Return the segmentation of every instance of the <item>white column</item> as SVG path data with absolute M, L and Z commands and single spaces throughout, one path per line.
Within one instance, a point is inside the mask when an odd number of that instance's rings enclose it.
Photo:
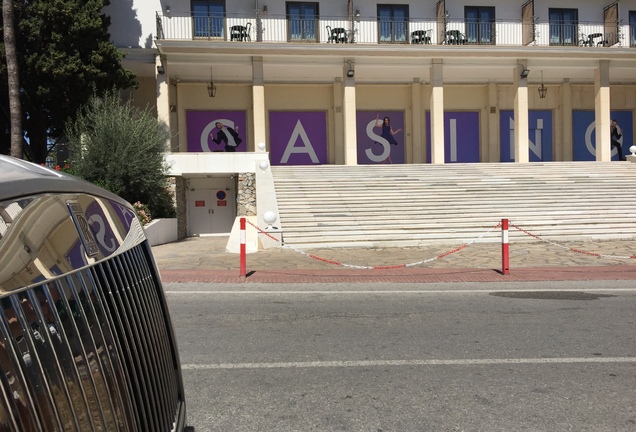
M 444 101 L 443 78 L 443 63 L 441 59 L 433 59 L 430 72 L 431 80 L 430 113 L 431 160 L 430 162 L 434 164 L 444 164 L 445 160 L 444 149 L 445 136 L 444 135 Z
M 611 122 L 610 103 L 609 72 L 609 62 L 606 60 L 599 60 L 599 67 L 595 69 L 595 112 L 596 134 L 596 161 L 611 161 L 611 150 L 610 139 L 611 131 L 610 126 Z
M 254 149 L 251 150 L 255 152 L 261 142 L 267 144 L 266 125 L 266 118 L 265 97 L 264 86 L 263 63 L 262 57 L 255 57 L 252 59 L 253 77 L 253 85 L 252 90 L 253 96 L 253 114 L 254 120 L 253 141 Z
M 420 78 L 414 78 L 411 91 L 412 97 L 412 131 L 411 135 L 412 149 L 412 154 L 411 163 L 424 163 L 424 141 L 422 138 L 422 128 L 421 126 L 423 117 L 422 114 L 421 100 L 422 100 L 421 94 L 422 88 Z
M 343 103 L 344 99 L 343 90 L 343 82 L 341 77 L 336 77 L 333 86 L 334 114 L 333 112 L 334 120 L 334 141 L 333 145 L 329 145 L 329 152 L 334 155 L 332 159 L 333 159 L 336 165 L 342 165 L 345 163 L 344 156 L 344 132 L 343 109 Z
M 344 153 L 345 165 L 357 165 L 357 149 L 356 116 L 356 101 L 355 76 L 351 77 L 347 77 L 347 72 L 352 68 L 355 74 L 355 64 L 346 63 L 343 67 L 343 80 L 344 84 L 343 101 L 344 144 Z
M 167 65 L 164 64 L 160 56 L 156 56 L 155 62 L 156 64 L 155 70 L 156 74 L 156 95 L 157 113 L 158 119 L 164 123 L 167 130 L 171 132 L 170 105 L 170 93 Z M 172 143 L 172 139 L 176 139 L 177 133 L 170 133 L 168 139 L 165 144 L 166 151 L 172 151 L 173 147 Z M 163 73 L 159 73 L 159 69 L 163 71 Z
M 499 122 L 500 117 L 498 105 L 498 90 L 496 82 L 490 82 L 488 85 L 488 132 L 488 151 L 487 157 L 483 157 L 483 161 L 488 162 L 499 162 L 501 158 L 501 151 L 499 135 L 500 133 L 499 129 L 500 121 Z
M 573 128 L 572 105 L 572 87 L 568 78 L 563 80 L 562 90 L 561 114 L 562 116 L 561 127 L 562 128 L 557 128 L 557 143 L 561 141 L 561 145 L 556 147 L 555 161 L 573 161 Z M 561 134 L 562 139 L 559 141 L 559 134 Z
M 527 69 L 525 62 L 521 62 L 513 70 L 513 79 L 515 91 L 514 106 L 514 117 L 515 161 L 520 163 L 529 162 L 529 125 L 528 102 L 528 95 L 527 78 L 522 78 L 521 74 L 524 69 Z

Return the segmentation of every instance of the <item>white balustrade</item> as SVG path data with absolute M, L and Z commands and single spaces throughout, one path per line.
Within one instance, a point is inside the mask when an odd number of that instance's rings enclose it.
M 260 15 L 261 38 L 258 37 L 257 16 L 194 17 L 193 16 L 157 15 L 158 38 L 173 40 L 191 40 L 228 41 L 280 43 L 339 43 L 376 44 L 473 45 L 523 46 L 523 21 L 497 21 L 493 23 L 474 23 L 461 20 L 450 20 L 442 24 L 435 19 L 412 19 L 408 21 L 380 22 L 374 17 L 356 17 L 353 21 L 345 17 L 321 17 L 317 19 L 306 19 L 290 20 L 284 15 Z M 539 20 L 534 26 L 535 38 L 534 45 L 545 46 L 556 45 L 588 47 L 619 46 L 628 47 L 636 43 L 633 33 L 636 29 L 633 25 L 621 23 L 612 31 L 607 31 L 603 23 L 584 22 L 574 23 L 551 23 Z M 439 31 L 442 26 L 445 30 Z

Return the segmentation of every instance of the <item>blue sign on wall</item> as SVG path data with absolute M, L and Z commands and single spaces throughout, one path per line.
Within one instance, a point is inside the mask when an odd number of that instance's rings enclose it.
M 445 140 L 444 145 L 445 159 L 445 163 L 473 163 L 480 162 L 480 133 L 479 112 L 444 112 L 444 128 Z M 426 112 L 427 132 L 427 160 L 431 162 L 431 135 L 430 112 Z
M 573 160 L 578 161 L 596 161 L 596 134 L 595 111 L 573 111 Z M 610 115 L 611 119 L 616 119 L 622 134 L 621 142 L 624 156 L 630 154 L 629 149 L 633 142 L 633 116 L 631 111 L 612 111 Z M 612 160 L 618 160 L 618 153 L 616 149 L 612 149 Z
M 552 111 L 548 110 L 529 110 L 529 160 L 532 162 L 553 161 L 553 118 Z M 502 110 L 500 113 L 500 158 L 501 162 L 511 162 L 515 161 L 514 150 L 514 111 L 510 110 Z

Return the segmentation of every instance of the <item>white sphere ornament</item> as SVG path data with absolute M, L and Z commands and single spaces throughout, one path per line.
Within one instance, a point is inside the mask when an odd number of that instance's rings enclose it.
M 269 166 L 269 162 L 265 160 L 264 160 L 259 163 L 260 170 L 261 169 L 263 171 L 267 170 L 267 169 Z
M 260 151 L 265 151 L 266 147 L 266 144 L 263 142 L 262 142 L 258 144 L 258 147 Z
M 272 211 L 268 211 L 263 214 L 263 220 L 268 224 L 267 229 L 272 229 L 272 225 L 277 219 L 277 214 Z
M 636 145 L 631 145 L 633 146 L 630 146 L 629 150 L 631 153 L 631 155 L 636 156 Z

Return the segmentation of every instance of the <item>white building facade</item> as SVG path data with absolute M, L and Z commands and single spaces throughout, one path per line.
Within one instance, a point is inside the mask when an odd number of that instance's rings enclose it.
M 266 157 L 271 165 L 456 163 L 582 161 L 608 161 L 619 157 L 610 145 L 611 119 L 617 120 L 625 154 L 633 142 L 636 105 L 636 0 L 607 1 L 591 0 L 470 0 L 384 1 L 324 0 L 315 1 L 253 0 L 135 0 L 126 5 L 115 2 L 104 11 L 112 18 L 111 35 L 116 45 L 128 53 L 125 65 L 139 75 L 141 86 L 133 95 L 139 105 L 151 104 L 172 133 L 170 145 L 176 175 L 190 183 L 218 182 L 210 188 L 236 193 L 237 165 L 257 174 L 260 162 Z M 202 200 L 187 196 L 190 228 L 194 220 L 191 214 Z M 193 235 L 204 231 L 189 228 L 186 234 Z M 197 187 L 185 185 L 185 194 Z

